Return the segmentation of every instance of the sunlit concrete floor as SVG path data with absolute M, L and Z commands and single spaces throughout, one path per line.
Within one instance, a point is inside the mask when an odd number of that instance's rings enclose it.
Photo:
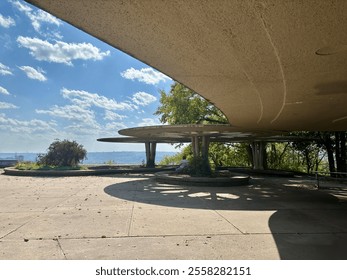
M 307 178 L 253 178 L 248 186 L 218 187 L 176 186 L 156 183 L 153 176 L 144 174 L 49 178 L 43 177 L 17 177 L 0 174 L 0 259 L 125 259 L 129 260 L 142 259 L 347 259 L 347 189 L 343 190 L 342 186 L 335 183 L 325 183 L 334 189 L 317 190 L 314 186 L 315 181 Z

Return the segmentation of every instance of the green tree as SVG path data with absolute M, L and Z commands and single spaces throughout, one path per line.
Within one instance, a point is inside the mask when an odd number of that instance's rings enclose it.
M 347 142 L 346 137 L 346 131 L 338 131 L 336 132 L 295 132 L 291 133 L 291 135 L 309 138 L 310 140 L 300 144 L 294 144 L 295 148 L 304 153 L 307 153 L 307 150 L 314 150 L 318 151 L 317 154 L 322 154 L 323 151 L 325 151 L 328 161 L 329 169 L 331 176 L 335 176 L 335 172 L 347 172 L 347 161 L 346 146 Z
M 53 143 L 51 143 L 46 154 L 40 155 L 38 157 L 38 163 L 40 164 L 54 166 L 77 166 L 82 160 L 86 158 L 87 151 L 83 147 L 83 146 L 74 141 L 65 140 L 61 141 L 56 139 Z
M 176 81 L 171 87 L 170 92 L 166 93 L 163 89 L 160 93 L 161 94 L 160 101 L 161 104 L 155 113 L 155 115 L 160 115 L 160 121 L 171 125 L 186 124 L 227 124 L 228 120 L 225 116 L 219 109 L 196 93 Z
M 160 105 L 154 114 L 159 115 L 162 123 L 166 123 L 171 125 L 188 124 L 228 124 L 228 121 L 224 114 L 216 107 L 196 93 L 177 82 L 175 82 L 168 93 L 162 90 L 161 92 Z M 209 154 L 210 162 L 212 166 L 232 165 L 243 166 L 249 166 L 249 159 L 245 144 L 239 144 L 235 145 L 220 143 L 210 143 Z M 185 155 L 192 160 L 191 145 L 187 146 L 181 154 L 165 158 L 165 160 L 160 163 L 164 164 L 170 162 L 178 163 L 178 159 Z M 198 158 L 194 164 L 200 167 Z

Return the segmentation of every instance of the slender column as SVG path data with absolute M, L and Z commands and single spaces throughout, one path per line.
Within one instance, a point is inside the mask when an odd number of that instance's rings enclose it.
M 264 166 L 263 161 L 264 163 L 263 155 L 264 143 L 260 141 L 256 141 L 252 143 L 253 164 L 253 169 L 259 169 L 263 170 L 264 168 Z
M 199 146 L 199 141 L 198 136 L 192 136 L 192 145 L 193 153 L 194 157 L 198 157 L 200 155 Z
M 151 142 L 150 145 L 150 155 L 149 162 L 147 164 L 148 167 L 155 167 L 155 163 L 156 149 L 157 143 L 155 142 Z
M 209 141 L 210 143 L 209 139 L 210 140 L 208 136 L 202 136 L 202 158 L 207 159 L 208 159 Z
M 150 142 L 145 142 L 146 159 L 146 166 L 147 168 L 150 161 L 150 152 L 151 148 L 150 146 Z

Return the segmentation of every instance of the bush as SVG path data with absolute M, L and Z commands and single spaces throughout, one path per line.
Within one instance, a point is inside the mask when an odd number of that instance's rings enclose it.
M 47 154 L 38 155 L 38 164 L 50 166 L 68 166 L 72 167 L 77 166 L 80 162 L 86 158 L 87 151 L 83 147 L 83 146 L 74 141 L 65 140 L 61 141 L 57 140 L 49 145 Z

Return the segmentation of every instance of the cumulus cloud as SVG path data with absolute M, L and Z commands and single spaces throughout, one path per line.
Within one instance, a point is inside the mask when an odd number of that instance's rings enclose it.
M 0 102 L 0 109 L 14 109 L 18 108 L 16 105 L 9 103 L 4 102 Z
M 41 69 L 40 68 L 36 69 L 32 67 L 28 66 L 22 66 L 17 68 L 21 69 L 26 74 L 28 78 L 41 81 L 46 81 L 47 79 L 44 74 L 46 72 Z
M 62 23 L 60 20 L 48 13 L 42 10 L 34 10 L 29 6 L 19 1 L 12 1 L 12 3 L 17 9 L 25 14 L 30 20 L 34 29 L 38 32 L 41 33 L 41 29 L 42 23 L 45 23 L 54 25 L 59 27 Z
M 112 111 L 107 110 L 106 109 L 105 114 L 104 120 L 112 120 L 110 121 L 117 120 L 121 120 L 125 118 L 127 118 L 127 116 L 121 115 L 116 113 Z
M 104 134 L 116 133 L 113 131 L 126 127 L 123 123 L 114 121 L 121 120 L 128 117 L 126 116 L 115 113 L 114 110 L 133 110 L 133 104 L 123 102 L 119 103 L 114 100 L 101 95 L 80 90 L 71 90 L 64 88 L 60 91 L 63 98 L 67 99 L 73 104 L 62 106 L 55 105 L 47 109 L 36 109 L 36 114 L 45 114 L 55 118 L 61 118 L 69 121 L 69 125 L 64 127 L 64 130 L 74 136 L 79 135 L 95 135 L 99 134 L 106 135 Z M 112 121 L 105 124 L 98 123 L 95 113 L 90 107 L 97 107 L 105 110 L 104 120 Z
M 142 122 L 138 123 L 137 127 L 138 126 L 149 126 L 160 125 L 160 122 L 156 119 L 149 118 L 146 118 L 142 119 Z
M 149 84 L 155 85 L 161 82 L 165 82 L 167 80 L 172 80 L 169 77 L 151 68 L 143 68 L 139 70 L 132 68 L 131 68 L 121 72 L 121 76 L 124 78 L 132 80 L 137 80 L 144 83 Z
M 1 13 L 0 15 L 0 26 L 5 27 L 3 28 L 8 28 L 12 26 L 15 26 L 15 22 L 13 18 L 9 17 L 4 17 Z
M 60 118 L 65 119 L 69 121 L 69 125 L 65 126 L 64 127 L 62 132 L 68 134 L 74 138 L 79 137 L 82 135 L 86 136 L 87 135 L 95 135 L 105 130 L 103 128 L 96 120 L 94 111 L 87 108 L 84 108 L 74 104 L 75 105 L 71 105 L 59 106 L 55 105 L 47 110 L 41 110 L 37 109 L 35 113 L 41 114 L 45 114 L 51 116 L 55 118 Z
M 132 99 L 135 104 L 143 106 L 149 105 L 149 104 L 154 102 L 158 99 L 156 97 L 150 94 L 143 92 L 138 92 L 133 95 Z
M 118 133 L 118 130 L 127 128 L 127 126 L 123 123 L 115 122 L 111 122 L 113 123 L 107 123 L 105 127 L 105 130 L 110 131 L 108 132 L 113 132 L 113 134 Z
M 95 122 L 95 116 L 94 112 L 85 108 L 83 108 L 77 105 L 73 105 L 59 106 L 55 105 L 48 110 L 42 110 L 36 109 L 36 113 L 41 114 L 47 114 L 54 117 L 57 117 L 66 119 L 80 122 L 93 123 Z
M 10 94 L 7 89 L 4 88 L 0 86 L 0 93 L 6 95 L 10 95 Z
M 28 13 L 32 11 L 32 8 L 29 6 L 20 1 L 16 0 L 17 1 L 13 0 L 10 0 L 10 1 L 19 11 L 23 12 Z
M 80 106 L 85 107 L 89 107 L 94 106 L 108 110 L 133 110 L 133 108 L 131 104 L 124 102 L 118 102 L 113 99 L 110 99 L 104 96 L 102 96 L 96 93 L 90 93 L 86 91 L 80 90 L 69 90 L 64 88 L 61 91 L 62 96 L 67 99 Z
M 35 119 L 27 121 L 23 121 L 15 119 L 9 118 L 7 118 L 5 114 L 0 114 L 0 129 L 7 131 L 18 133 L 27 133 L 29 134 L 37 132 L 49 132 L 47 131 L 57 132 L 55 128 L 57 123 L 53 122 L 48 122 L 40 120 Z
M 7 66 L 1 63 L 0 64 L 0 75 L 4 75 L 2 76 L 9 75 L 13 75 L 13 74 L 10 68 Z
M 53 44 L 46 40 L 42 40 L 38 38 L 33 38 L 20 36 L 16 39 L 20 46 L 30 49 L 30 54 L 36 59 L 40 61 L 45 61 L 49 62 L 62 63 L 67 65 L 72 66 L 72 61 L 77 59 L 84 60 L 95 60 L 93 61 L 101 60 L 110 54 L 111 51 L 101 52 L 101 50 L 89 43 L 68 43 L 61 41 L 57 41 Z

